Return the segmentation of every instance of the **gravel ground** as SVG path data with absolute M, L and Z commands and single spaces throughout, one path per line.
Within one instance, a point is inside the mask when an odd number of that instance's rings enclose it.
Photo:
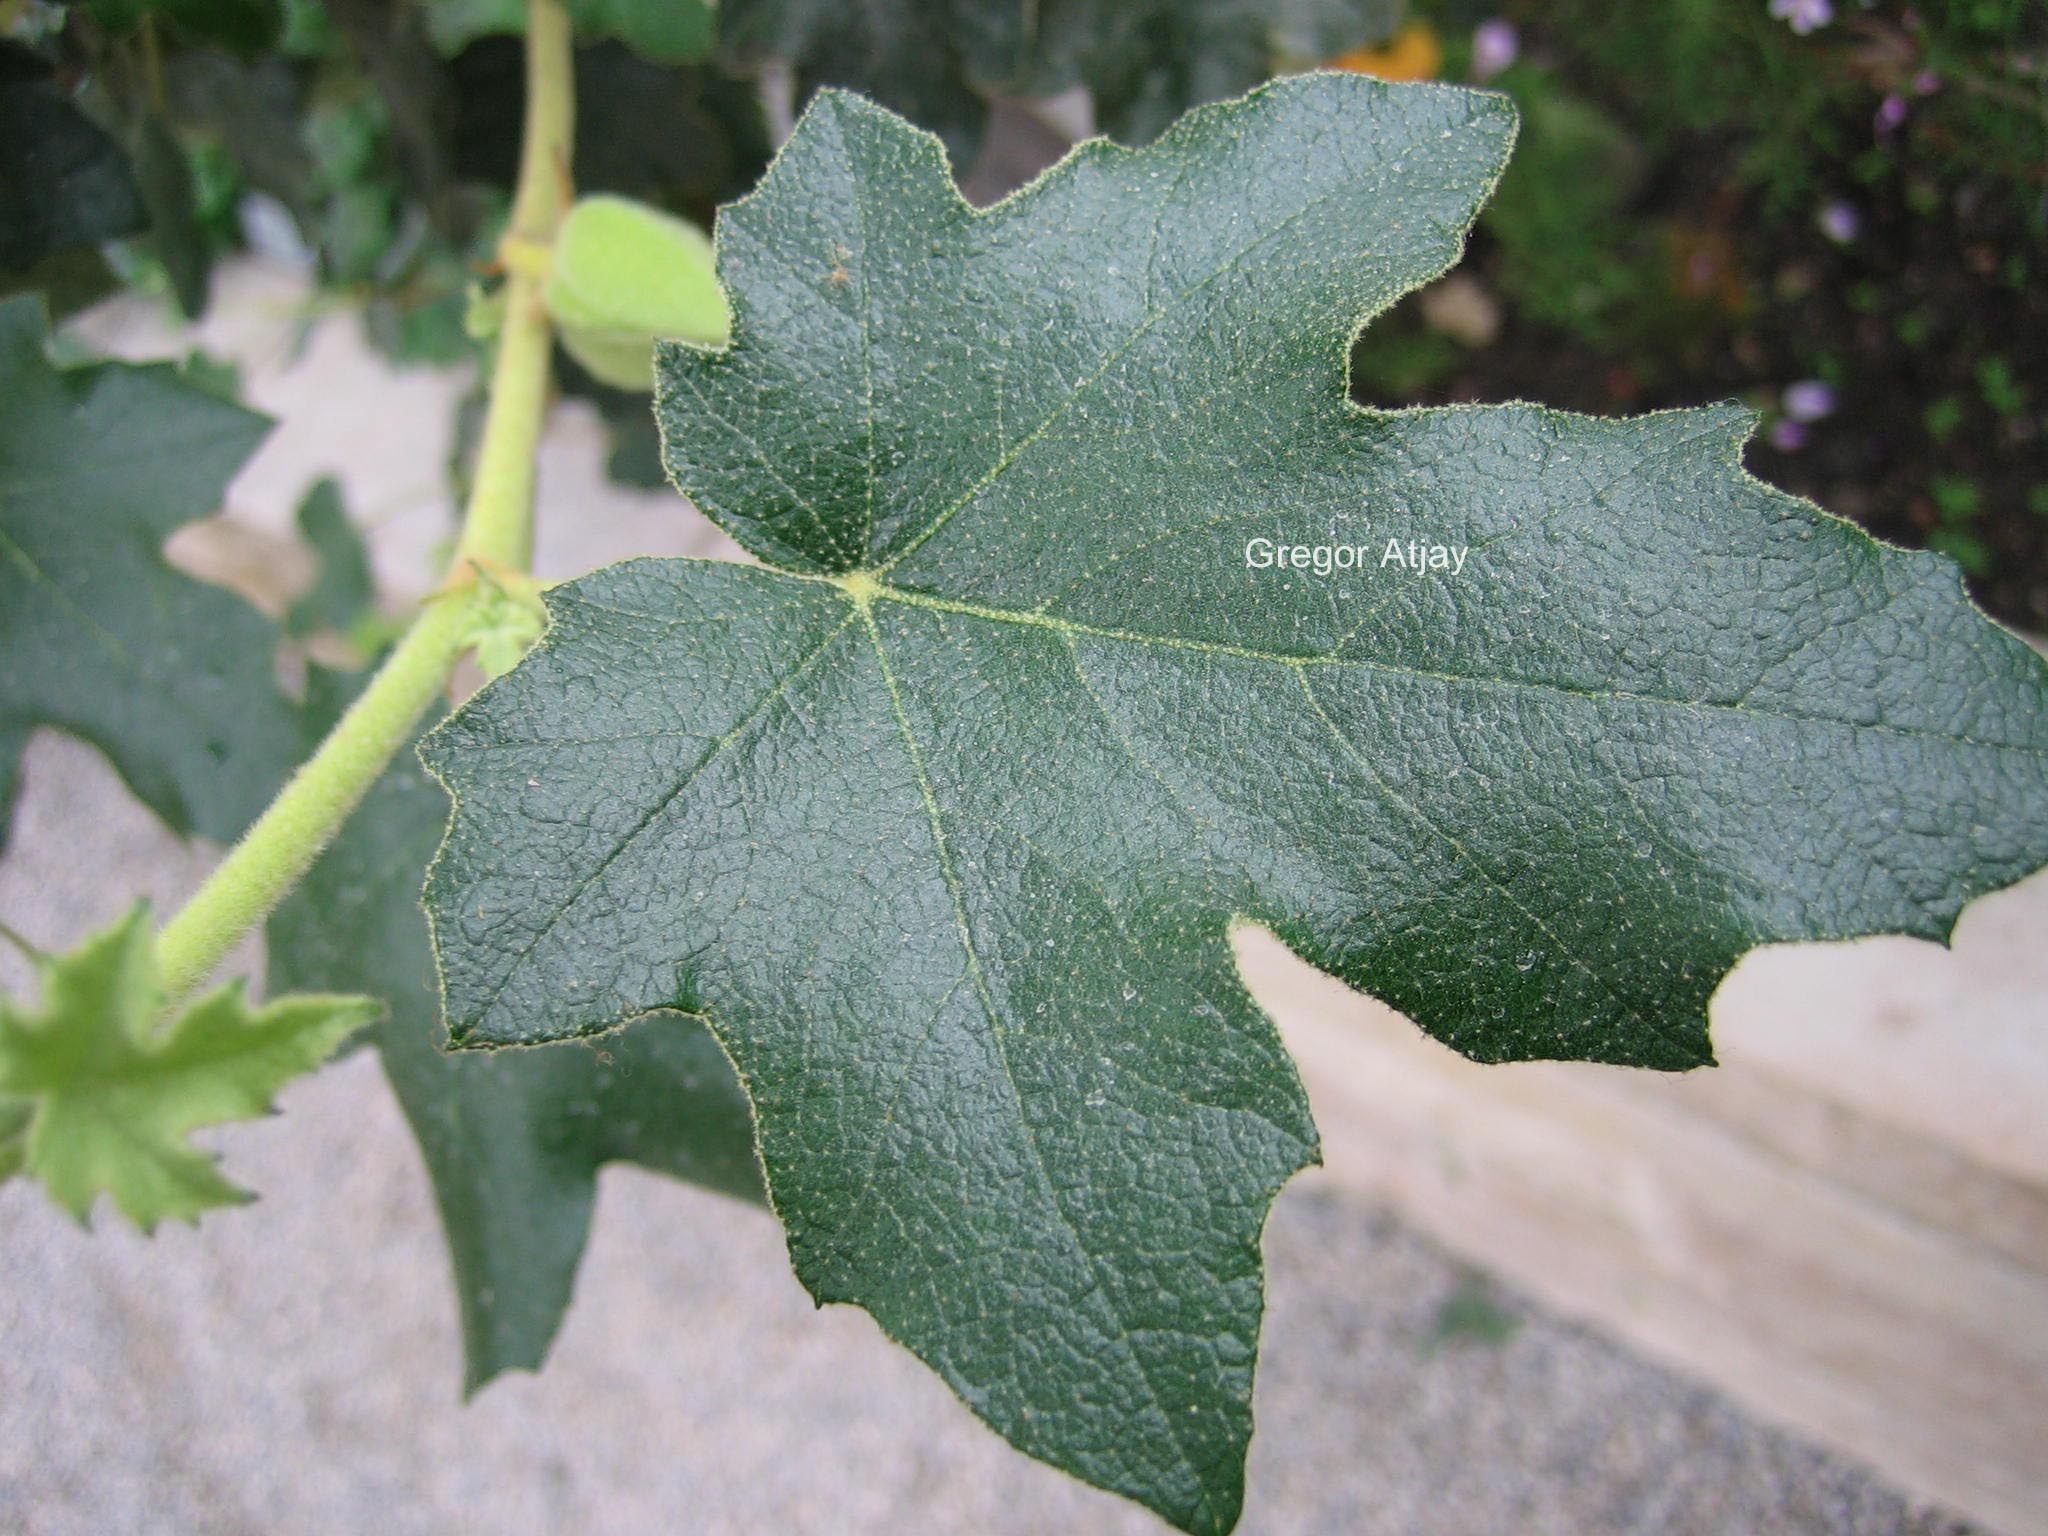
M 609 1170 L 578 1298 L 545 1375 L 504 1379 L 461 1406 L 454 1310 L 422 1171 L 373 1059 L 359 1053 L 288 1092 L 282 1118 L 219 1133 L 230 1174 L 261 1193 L 261 1204 L 143 1239 L 110 1219 L 84 1233 L 19 1181 L 0 1193 L 0 1530 L 25 1536 L 534 1533 L 1043 1533 L 1153 1533 L 1156 1521 L 1013 1454 L 856 1310 L 814 1310 L 789 1273 L 777 1229 L 764 1214 L 628 1168 Z M 1387 1215 L 1306 1177 L 1280 1201 L 1268 1235 L 1272 1298 L 1244 1532 L 1277 1536 L 1621 1536 L 1901 1536 L 1965 1531 L 1957 1520 L 1914 1505 L 1854 1466 L 1746 1418 L 1726 1402 L 1480 1278 Z M 153 827 L 91 751 L 45 734 L 31 748 L 10 853 L 0 865 L 0 918 L 46 942 L 78 933 L 117 909 L 108 879 L 169 901 L 197 875 L 198 859 Z M 0 985 L 19 986 L 19 966 L 0 966 Z

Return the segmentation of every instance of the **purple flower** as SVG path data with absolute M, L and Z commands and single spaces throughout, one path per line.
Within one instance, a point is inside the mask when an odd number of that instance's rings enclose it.
M 1836 394 L 1832 387 L 1822 380 L 1808 379 L 1793 383 L 1785 388 L 1781 397 L 1781 409 L 1791 421 L 1802 425 L 1817 421 L 1833 413 L 1837 404 Z
M 1474 78 L 1482 82 L 1492 79 L 1514 63 L 1519 54 L 1519 39 L 1517 30 L 1513 24 L 1503 19 L 1493 18 L 1479 24 L 1473 32 L 1471 69 Z
M 1942 77 L 1933 69 L 1923 69 L 1914 76 L 1912 86 L 1915 93 L 1920 96 L 1928 96 L 1939 90 L 1942 84 Z
M 1782 418 L 1770 428 L 1769 437 L 1772 446 L 1785 453 L 1795 453 L 1805 446 L 1808 434 L 1806 428 L 1800 423 Z
M 1876 133 L 1881 137 L 1889 136 L 1903 124 L 1908 114 L 1907 102 L 1899 95 L 1895 93 L 1884 96 L 1875 115 L 1874 124 Z
M 1832 0 L 1770 0 L 1768 10 L 1771 17 L 1784 21 L 1797 35 L 1804 36 L 1830 23 L 1833 18 Z
M 1856 240 L 1861 231 L 1861 215 L 1857 208 L 1847 201 L 1836 199 L 1824 204 L 1818 214 L 1819 227 L 1828 239 L 1838 244 L 1847 244 Z

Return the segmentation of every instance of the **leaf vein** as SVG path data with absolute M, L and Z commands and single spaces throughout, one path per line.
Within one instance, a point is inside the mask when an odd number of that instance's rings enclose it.
M 691 786 L 722 752 L 765 715 L 811 665 L 825 653 L 854 620 L 857 610 L 836 626 L 762 697 L 752 710 L 707 749 L 676 784 L 615 841 L 612 847 L 551 911 L 507 967 L 482 1004 L 474 1011 L 473 1020 L 489 1015 L 513 979 L 568 912 L 642 834 Z

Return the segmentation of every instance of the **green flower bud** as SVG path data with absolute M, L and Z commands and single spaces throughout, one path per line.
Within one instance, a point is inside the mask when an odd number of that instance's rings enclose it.
M 621 389 L 652 389 L 652 343 L 659 336 L 708 344 L 722 343 L 729 336 L 730 312 L 715 275 L 711 242 L 699 228 L 660 210 L 619 196 L 599 195 L 578 199 L 557 233 L 544 299 L 566 350 L 598 380 Z

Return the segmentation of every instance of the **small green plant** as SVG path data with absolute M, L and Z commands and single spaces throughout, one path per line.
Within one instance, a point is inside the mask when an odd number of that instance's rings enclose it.
M 1199 1533 L 1238 1520 L 1263 1298 L 1260 1233 L 1277 1190 L 1319 1152 L 1302 1085 L 1231 959 L 1232 927 L 1251 921 L 1479 1061 L 1563 1058 L 1678 1070 L 1709 1064 L 1708 997 L 1756 945 L 1886 931 L 1944 939 L 1965 902 L 2048 861 L 2048 666 L 1973 610 L 1946 560 L 1891 549 L 1742 472 L 1748 413 L 1721 407 L 1607 422 L 1526 405 L 1382 413 L 1348 401 L 1347 350 L 1367 321 L 1448 268 L 1508 160 L 1517 119 L 1500 95 L 1310 73 L 1186 115 L 1144 151 L 1090 140 L 1022 194 L 979 213 L 957 195 L 940 142 L 858 95 L 820 92 L 757 192 L 718 215 L 714 268 L 695 232 L 632 204 L 576 200 L 570 11 L 527 0 L 525 150 L 490 289 L 471 308 L 494 353 L 472 488 L 446 577 L 366 679 L 314 670 L 301 699 L 277 693 L 266 622 L 160 559 L 169 532 L 206 512 L 262 432 L 258 420 L 168 367 L 52 364 L 37 300 L 0 304 L 0 798 L 27 730 L 50 723 L 93 740 L 171 826 L 238 841 L 153 937 L 140 911 L 64 956 L 37 956 L 42 998 L 0 1010 L 0 1157 L 80 1213 L 103 1191 L 143 1226 L 235 1198 L 183 1133 L 260 1107 L 279 1083 L 367 1027 L 427 1154 L 455 1260 L 472 1384 L 542 1360 L 569 1297 L 601 1163 L 626 1157 L 772 1206 L 811 1294 L 863 1306 L 1017 1447 Z M 536 457 L 557 339 L 614 384 L 651 378 L 666 472 L 760 563 L 638 559 L 541 591 L 531 577 Z M 273 998 L 258 1011 L 206 985 L 236 944 L 264 927 Z M 364 594 L 343 550 L 304 622 L 355 627 Z M 471 655 L 496 679 L 444 718 L 450 676 Z M 1502 1335 L 1492 1304 L 1446 1309 L 1444 1334 Z M 648 25 L 638 7 L 588 8 L 599 31 Z

